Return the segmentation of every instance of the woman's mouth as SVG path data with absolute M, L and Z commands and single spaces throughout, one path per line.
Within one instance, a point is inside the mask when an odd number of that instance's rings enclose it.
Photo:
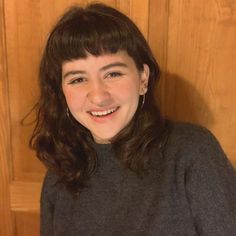
M 109 115 L 113 113 L 119 109 L 119 107 L 114 107 L 116 108 L 107 109 L 109 110 L 99 111 L 92 111 L 88 112 L 93 116 L 98 117 L 104 117 Z

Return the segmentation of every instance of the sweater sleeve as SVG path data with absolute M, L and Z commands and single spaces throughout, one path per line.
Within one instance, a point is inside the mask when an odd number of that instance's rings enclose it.
M 44 180 L 41 194 L 40 211 L 40 235 L 43 236 L 52 236 L 54 235 L 53 226 L 53 222 L 54 208 L 56 200 L 56 189 L 55 185 L 56 183 L 55 177 L 52 173 L 48 172 L 47 173 Z
M 236 235 L 236 172 L 228 160 L 216 139 L 215 139 L 213 135 L 206 131 L 205 134 L 201 139 L 201 144 L 193 148 L 198 150 L 196 152 L 196 157 L 186 173 L 186 189 L 189 202 L 193 217 L 194 217 L 196 228 L 200 236 L 230 236 Z

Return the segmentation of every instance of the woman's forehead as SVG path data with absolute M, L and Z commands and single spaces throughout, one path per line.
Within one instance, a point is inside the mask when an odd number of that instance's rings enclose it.
M 108 69 L 112 67 L 120 67 L 124 68 L 131 67 L 135 66 L 134 60 L 130 57 L 126 51 L 122 50 L 119 51 L 115 53 L 107 53 L 99 55 L 93 55 L 89 53 L 87 55 L 85 58 L 79 58 L 68 61 L 66 61 L 62 64 L 62 68 L 64 72 L 70 70 L 75 67 L 79 68 L 83 68 L 87 70 L 92 70 L 91 66 L 95 67 L 100 70 L 104 70 Z

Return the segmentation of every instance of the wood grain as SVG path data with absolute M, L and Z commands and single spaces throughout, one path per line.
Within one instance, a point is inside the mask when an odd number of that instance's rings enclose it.
M 5 23 L 3 6 L 3 2 L 4 1 L 0 0 L 0 58 L 0 184 L 1 188 L 0 193 L 0 236 L 9 236 L 13 235 L 13 227 L 12 216 L 10 206 L 10 197 L 9 192 L 10 174 L 9 168 L 10 152 L 10 145 L 9 128 L 8 105 L 8 97 L 7 74 L 6 53 L 5 30 Z
M 161 79 L 156 89 L 156 93 L 157 101 L 162 111 L 165 112 L 164 108 L 165 106 L 164 102 L 165 92 L 165 86 L 167 66 L 167 62 L 168 40 L 168 29 L 169 7 L 169 0 L 150 0 L 149 9 L 149 28 L 148 41 L 153 52 L 161 69 Z
M 233 145 L 236 139 L 236 113 L 235 98 L 236 85 L 235 81 L 236 65 L 236 46 L 235 42 L 236 34 L 236 11 L 236 1 L 207 1 L 181 0 L 179 1 L 169 1 L 167 51 L 167 65 L 164 73 L 166 74 L 163 101 L 165 114 L 170 118 L 198 123 L 207 127 L 216 135 L 231 161 L 236 165 L 236 150 Z
M 15 212 L 17 211 L 24 212 L 37 212 L 39 211 L 40 197 L 41 187 L 41 183 L 39 182 L 14 182 L 16 181 L 12 182 L 10 186 L 11 204 L 11 210 Z
M 126 0 L 128 1 L 121 0 L 117 0 L 116 7 L 118 9 L 128 16 L 129 17 L 136 23 L 147 40 L 148 37 L 148 29 L 149 9 L 149 0 Z
M 7 59 L 8 75 L 10 79 L 8 80 L 9 90 L 9 95 L 10 129 L 15 132 L 11 139 L 12 146 L 11 147 L 13 168 L 14 168 L 13 178 L 17 180 L 20 179 L 33 180 L 41 180 L 42 178 L 37 179 L 39 173 L 43 173 L 44 169 L 37 159 L 35 158 L 35 154 L 29 149 L 28 144 L 29 138 L 33 127 L 29 125 L 21 125 L 21 122 L 24 117 L 31 109 L 35 103 L 38 95 L 37 82 L 38 68 L 40 53 L 42 46 L 41 25 L 43 24 L 40 15 L 40 2 L 23 0 L 22 2 L 16 1 L 5 1 L 5 8 L 6 16 Z M 32 117 L 27 120 L 27 122 L 32 121 Z
M 40 234 L 40 233 L 39 214 L 36 212 L 19 212 L 19 211 L 14 213 L 14 216 L 16 220 L 16 232 L 14 236 L 39 236 Z M 49 236 L 51 236 L 50 234 Z
M 130 16 L 132 20 L 136 23 L 141 31 L 147 40 L 148 36 L 148 28 L 149 10 L 149 0 L 135 0 L 131 1 L 131 14 Z

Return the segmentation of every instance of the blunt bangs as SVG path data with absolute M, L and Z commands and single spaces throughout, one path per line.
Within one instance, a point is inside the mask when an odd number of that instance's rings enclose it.
M 127 23 L 121 19 L 116 18 L 116 17 L 103 14 L 99 14 L 91 11 L 86 11 L 82 10 L 68 20 L 60 23 L 56 26 L 49 39 L 48 44 L 48 49 L 50 49 L 49 56 L 55 60 L 61 65 L 63 62 L 86 57 L 88 53 L 96 56 L 108 53 L 115 53 L 120 50 L 125 50 L 131 57 L 138 50 L 136 47 L 135 39 Z
M 57 95 L 61 90 L 61 74 L 62 64 L 67 61 L 70 61 L 81 58 L 86 58 L 90 54 L 96 56 L 107 54 L 113 54 L 121 50 L 125 50 L 134 61 L 138 70 L 142 72 L 144 63 L 148 65 L 150 69 L 150 74 L 148 86 L 148 92 L 146 97 L 153 96 L 152 93 L 154 90 L 154 84 L 159 78 L 159 67 L 146 40 L 138 28 L 127 16 L 112 8 L 110 8 L 100 4 L 93 4 L 83 8 L 76 6 L 71 8 L 65 13 L 54 27 L 48 39 L 47 43 L 41 63 L 41 77 L 46 79 L 43 83 L 51 88 Z

